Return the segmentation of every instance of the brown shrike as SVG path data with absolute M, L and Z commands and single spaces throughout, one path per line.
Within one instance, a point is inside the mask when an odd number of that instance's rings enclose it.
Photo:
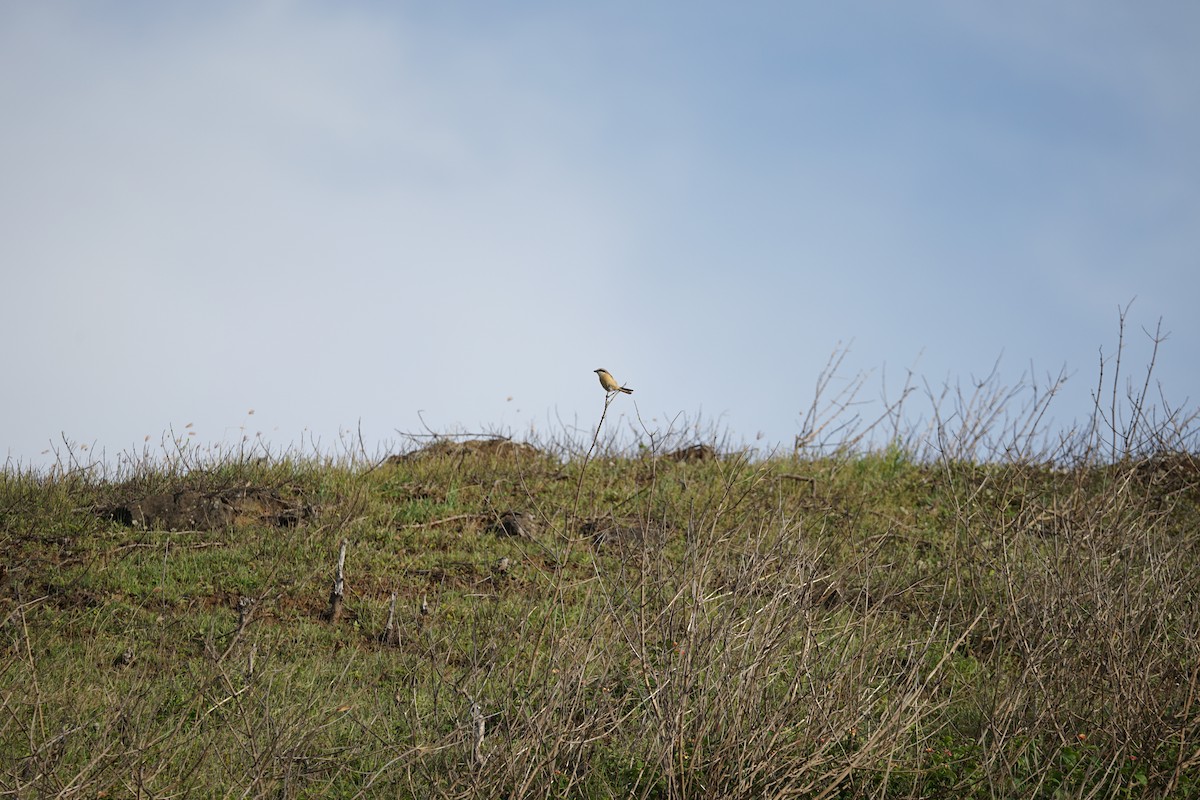
M 601 386 L 608 392 L 622 392 L 626 394 L 632 394 L 633 390 L 620 385 L 607 370 L 600 368 L 593 371 L 598 375 Z

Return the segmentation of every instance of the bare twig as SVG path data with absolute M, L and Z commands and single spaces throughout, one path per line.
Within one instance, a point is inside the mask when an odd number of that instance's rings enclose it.
M 345 586 L 344 569 L 348 543 L 348 539 L 343 539 L 341 542 L 335 577 L 329 600 L 329 608 L 322 615 L 325 620 L 332 623 L 339 621 L 343 611 Z

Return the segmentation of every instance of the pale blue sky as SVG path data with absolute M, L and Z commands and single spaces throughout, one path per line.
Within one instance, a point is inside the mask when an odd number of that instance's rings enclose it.
M 1067 371 L 1072 376 L 1052 412 L 1063 425 L 1088 413 L 1100 351 L 1115 352 L 1118 308 L 1132 301 L 1126 369 L 1143 369 L 1149 348 L 1142 326 L 1170 331 L 1155 372 L 1170 403 L 1200 402 L 1200 6 L 1193 3 L 702 3 L 6 3 L 0 6 L 0 310 L 6 330 L 0 403 L 0 456 L 33 465 L 61 435 L 111 456 L 194 422 L 197 443 L 232 440 L 243 425 L 280 447 L 315 438 L 331 448 L 340 430 L 361 427 L 369 450 L 425 423 L 438 430 L 559 431 L 560 421 L 589 428 L 604 401 L 592 370 L 603 365 L 638 391 L 617 410 L 661 429 L 679 415 L 719 422 L 735 442 L 791 445 L 821 369 L 838 342 L 851 344 L 843 375 L 874 369 L 863 399 L 876 400 L 883 371 L 895 385 L 909 367 L 934 386 L 987 374 L 999 356 L 1002 380 Z

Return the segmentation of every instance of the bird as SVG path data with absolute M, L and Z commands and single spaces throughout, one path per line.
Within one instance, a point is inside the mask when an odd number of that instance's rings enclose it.
M 620 385 L 606 369 L 600 368 L 593 371 L 598 375 L 601 386 L 608 392 L 622 392 L 626 394 L 632 394 L 633 390 Z

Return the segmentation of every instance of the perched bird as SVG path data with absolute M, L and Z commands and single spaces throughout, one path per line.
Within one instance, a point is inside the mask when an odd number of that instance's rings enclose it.
M 608 392 L 622 392 L 628 394 L 632 394 L 634 390 L 619 385 L 613 377 L 607 370 L 601 368 L 593 371 L 598 375 L 601 386 Z

